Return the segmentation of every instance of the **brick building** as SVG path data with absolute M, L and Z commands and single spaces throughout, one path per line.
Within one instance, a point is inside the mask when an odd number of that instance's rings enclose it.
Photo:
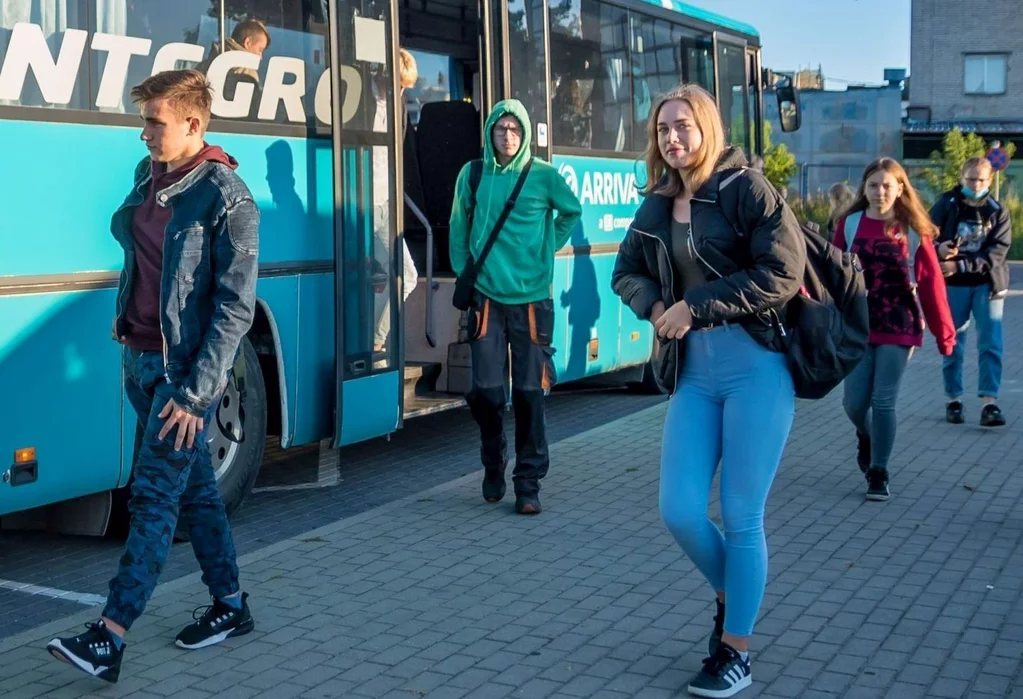
M 944 134 L 957 126 L 963 130 L 977 132 L 988 140 L 1014 141 L 1023 155 L 1023 0 L 912 0 L 911 37 L 911 84 L 903 144 L 904 158 L 922 159 L 938 148 Z

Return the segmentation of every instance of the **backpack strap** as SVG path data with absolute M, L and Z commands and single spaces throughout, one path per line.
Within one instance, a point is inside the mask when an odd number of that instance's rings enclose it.
M 859 211 L 850 213 L 846 216 L 844 224 L 845 251 L 850 253 L 860 223 L 862 218 L 862 212 Z
M 469 209 L 469 223 L 471 228 L 477 203 L 477 193 L 481 182 L 483 171 L 483 160 L 479 159 L 475 159 L 470 162 L 469 181 L 470 188 Z

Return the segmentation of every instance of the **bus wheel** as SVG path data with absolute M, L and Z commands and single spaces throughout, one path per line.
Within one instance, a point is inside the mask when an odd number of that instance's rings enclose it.
M 265 386 L 257 355 L 249 340 L 244 338 L 236 367 L 244 361 L 245 394 L 243 399 L 238 377 L 238 372 L 234 372 L 223 394 L 212 425 L 206 426 L 212 464 L 219 491 L 229 516 L 235 511 L 250 492 L 257 477 L 265 449 L 267 422 Z M 107 531 L 108 536 L 123 538 L 127 536 L 130 517 L 128 506 L 131 484 L 131 480 L 127 486 L 113 492 L 113 509 Z M 179 526 L 175 534 L 175 540 L 188 540 L 188 531 Z M 137 429 L 133 459 L 137 459 L 141 438 L 141 431 Z

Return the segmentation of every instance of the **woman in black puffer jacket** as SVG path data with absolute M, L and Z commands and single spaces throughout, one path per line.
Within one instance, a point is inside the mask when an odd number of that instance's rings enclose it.
M 747 647 L 766 585 L 767 554 L 763 523 L 765 503 L 790 429 L 794 410 L 794 389 L 782 350 L 780 310 L 800 289 L 806 257 L 804 241 L 798 222 L 772 185 L 760 173 L 747 169 L 742 151 L 725 145 L 721 118 L 713 98 L 699 86 L 686 85 L 661 99 L 650 118 L 646 159 L 649 183 L 644 201 L 620 249 L 612 279 L 614 290 L 640 318 L 651 320 L 664 347 L 655 374 L 663 390 L 671 394 L 662 444 L 660 507 L 664 523 L 717 592 L 718 611 L 703 669 L 690 683 L 689 692 L 698 696 L 730 697 L 752 683 Z M 711 481 L 720 461 L 723 532 L 707 517 Z M 735 186 L 726 199 L 736 207 L 728 219 L 718 204 L 720 191 Z

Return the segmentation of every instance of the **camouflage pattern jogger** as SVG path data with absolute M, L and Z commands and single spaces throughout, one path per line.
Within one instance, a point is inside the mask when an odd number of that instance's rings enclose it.
M 240 591 L 235 548 L 224 506 L 216 486 L 206 432 L 215 419 L 218 401 L 214 401 L 204 417 L 204 431 L 196 434 L 193 449 L 174 450 L 175 429 L 162 440 L 158 438 L 166 419 L 158 416 L 177 388 L 166 381 L 162 353 L 142 352 L 124 346 L 123 353 L 126 393 L 139 418 L 144 434 L 135 465 L 130 505 L 131 524 L 125 550 L 120 560 L 117 574 L 110 582 L 110 591 L 103 616 L 128 629 L 141 614 L 157 583 L 171 546 L 179 512 L 203 573 L 203 581 L 215 598 L 222 599 Z

